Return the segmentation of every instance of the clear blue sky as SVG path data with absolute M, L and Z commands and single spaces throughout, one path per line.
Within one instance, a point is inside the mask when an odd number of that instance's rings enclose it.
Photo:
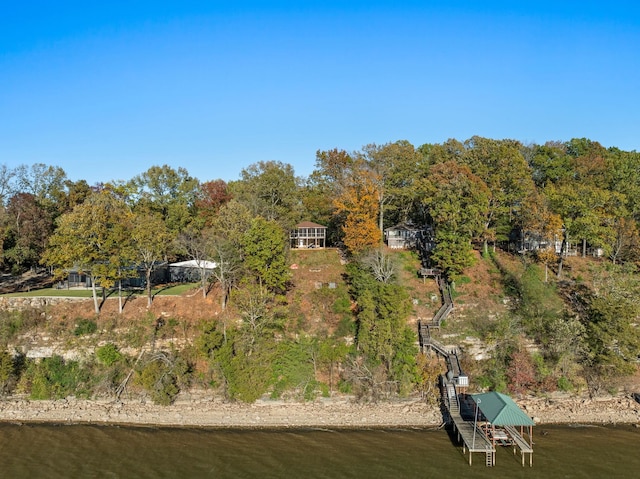
M 638 2 L 516 1 L 261 1 L 35 1 L 4 1 L 0 10 L 0 163 L 12 168 L 20 164 L 43 163 L 63 167 L 70 179 L 94 182 L 129 179 L 155 165 L 182 166 L 201 181 L 238 179 L 242 168 L 259 161 L 276 160 L 292 164 L 298 174 L 306 176 L 314 169 L 316 149 L 358 150 L 367 143 L 383 143 L 405 139 L 417 146 L 477 135 L 539 143 L 581 136 L 626 150 L 640 150 L 640 6 Z

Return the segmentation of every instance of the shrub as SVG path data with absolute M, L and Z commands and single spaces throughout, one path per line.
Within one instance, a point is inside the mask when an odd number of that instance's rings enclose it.
M 97 329 L 97 323 L 90 319 L 82 319 L 77 323 L 74 333 L 75 336 L 79 336 L 96 333 Z
M 273 372 L 274 388 L 272 394 L 273 398 L 279 397 L 287 390 L 294 390 L 300 396 L 308 400 L 314 397 L 316 385 L 312 358 L 312 354 L 318 345 L 308 340 L 303 339 L 297 342 L 289 341 L 284 341 L 278 344 L 277 349 L 273 364 Z
M 171 404 L 179 392 L 179 389 L 176 383 L 175 377 L 172 373 L 170 365 L 158 360 L 153 360 L 145 365 L 140 372 L 138 381 L 145 390 L 150 393 L 152 401 L 157 404 L 163 405 L 167 405 Z
M 559 390 L 565 392 L 569 392 L 573 390 L 573 386 L 570 380 L 564 376 L 562 376 L 558 378 L 557 382 L 557 386 Z
M 30 309 L 23 311 L 0 311 L 0 342 L 5 344 L 17 336 L 32 329 L 36 328 L 45 321 L 44 317 L 38 309 Z
M 159 353 L 152 356 L 138 371 L 137 381 L 150 395 L 153 402 L 162 405 L 167 405 L 172 404 L 179 392 L 181 385 L 186 386 L 192 373 L 190 365 L 185 360 L 180 357 L 174 357 L 165 353 Z
M 115 363 L 119 361 L 123 358 L 122 354 L 118 350 L 117 346 L 112 343 L 109 343 L 101 347 L 97 348 L 96 352 L 96 356 L 101 363 L 107 366 L 111 366 Z
M 14 363 L 13 358 L 9 352 L 5 350 L 0 350 L 0 394 L 5 392 L 9 389 L 9 385 L 14 376 Z
M 44 358 L 38 362 L 30 362 L 21 380 L 22 388 L 30 394 L 30 398 L 38 400 L 49 399 L 60 399 L 70 395 L 81 397 L 90 397 L 92 390 L 92 375 L 90 367 L 86 367 L 75 361 L 66 361 L 60 356 L 54 356 L 50 358 Z

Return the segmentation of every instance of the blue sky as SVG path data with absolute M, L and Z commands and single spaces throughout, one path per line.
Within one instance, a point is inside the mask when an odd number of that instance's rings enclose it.
M 275 160 L 292 164 L 297 174 L 306 176 L 313 170 L 317 149 L 357 150 L 369 143 L 383 144 L 405 138 L 416 146 L 478 135 L 497 139 L 512 138 L 528 143 L 584 137 L 626 150 L 640 150 L 640 7 L 637 2 L 481 1 L 236 1 L 32 1 L 4 2 L 0 11 L 0 163 L 12 168 L 21 164 L 43 163 L 62 167 L 70 179 L 95 182 L 129 179 L 156 164 L 183 167 L 200 180 L 238 180 L 241 169 L 258 161 Z

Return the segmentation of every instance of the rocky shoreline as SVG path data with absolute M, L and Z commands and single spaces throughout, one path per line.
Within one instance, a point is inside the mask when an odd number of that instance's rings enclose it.
M 180 399 L 170 406 L 159 406 L 143 400 L 84 400 L 72 398 L 53 401 L 36 401 L 13 397 L 0 401 L 0 422 L 19 424 L 28 423 L 85 424 L 225 428 L 412 428 L 439 427 L 444 420 L 438 407 L 430 406 L 418 399 L 372 404 L 359 404 L 350 398 L 326 399 L 308 403 L 262 400 L 252 404 L 229 403 L 216 399 L 204 397 L 189 397 Z M 578 398 L 572 397 L 559 399 L 539 398 L 529 398 L 517 401 L 526 413 L 534 419 L 537 424 L 640 424 L 640 404 L 629 397 Z

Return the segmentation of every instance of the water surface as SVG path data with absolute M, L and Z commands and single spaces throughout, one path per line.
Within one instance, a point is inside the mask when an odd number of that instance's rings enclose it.
M 598 427 L 541 426 L 534 428 L 534 467 L 522 467 L 520 456 L 514 456 L 509 448 L 499 448 L 495 468 L 486 468 L 482 455 L 475 455 L 472 467 L 447 431 L 429 429 L 401 430 L 232 430 L 63 425 L 22 425 L 0 424 L 0 475 L 4 478 L 330 478 L 427 478 L 444 477 L 487 478 L 640 478 L 640 430 L 630 426 Z

